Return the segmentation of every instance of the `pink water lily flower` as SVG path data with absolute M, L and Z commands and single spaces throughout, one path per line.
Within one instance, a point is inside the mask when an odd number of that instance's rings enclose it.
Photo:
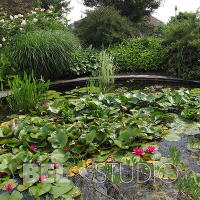
M 145 151 L 152 154 L 158 151 L 158 148 L 154 146 L 148 146 Z
M 41 182 L 45 181 L 46 180 L 46 176 L 44 175 L 40 175 L 39 180 Z
M 136 148 L 133 149 L 133 154 L 140 156 L 145 154 L 144 150 L 141 148 L 136 147 Z
M 29 148 L 34 151 L 35 150 L 37 149 L 37 146 L 35 145 L 31 145 Z
M 41 105 L 44 106 L 46 107 L 50 105 L 48 103 L 44 103 L 44 104 Z
M 12 184 L 7 184 L 5 187 L 6 190 L 9 191 L 13 190 L 14 189 L 14 185 Z
M 59 168 L 60 166 L 60 164 L 56 163 L 53 164 L 53 165 L 55 168 Z

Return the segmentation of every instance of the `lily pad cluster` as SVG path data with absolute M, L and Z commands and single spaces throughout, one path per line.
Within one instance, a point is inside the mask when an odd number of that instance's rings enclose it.
M 72 92 L 63 96 L 57 92 L 49 91 L 45 96 L 48 100 L 46 103 L 36 106 L 36 110 L 29 114 L 25 115 L 15 115 L 11 116 L 11 121 L 0 123 L 0 189 L 9 191 L 10 193 L 2 193 L 4 199 L 13 199 L 12 196 L 18 196 L 14 199 L 23 199 L 20 192 L 29 191 L 30 196 L 39 197 L 48 194 L 54 198 L 72 199 L 81 194 L 80 191 L 72 182 L 69 177 L 79 173 L 78 168 L 81 166 L 87 168 L 92 162 L 104 162 L 111 159 L 130 164 L 128 161 L 132 160 L 136 163 L 142 160 L 150 163 L 159 160 L 164 162 L 157 146 L 156 141 L 166 138 L 171 141 L 178 140 L 181 133 L 196 134 L 199 132 L 200 125 L 198 121 L 200 114 L 199 100 L 195 92 L 183 89 L 179 90 L 175 90 L 165 89 L 158 92 L 144 91 L 135 91 L 124 93 L 102 94 L 98 95 L 94 94 L 80 96 Z M 50 177 L 46 170 L 45 172 L 38 169 L 36 178 L 26 183 L 17 182 L 12 177 L 16 177 L 22 180 L 24 173 L 23 168 L 25 163 L 39 166 L 51 163 L 48 170 L 52 171 L 61 166 L 63 167 L 63 175 L 68 183 L 62 184 L 58 183 L 53 179 L 48 183 L 44 181 Z M 12 184 L 13 188 L 8 189 L 8 184 Z M 181 129 L 176 128 L 180 126 L 185 127 Z M 190 110 L 196 110 L 191 114 Z M 93 161 L 87 162 L 88 158 Z

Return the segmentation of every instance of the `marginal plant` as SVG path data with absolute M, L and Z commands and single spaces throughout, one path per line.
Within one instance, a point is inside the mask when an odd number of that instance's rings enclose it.
M 111 86 L 114 84 L 114 73 L 116 68 L 115 67 L 113 63 L 113 57 L 110 55 L 105 51 L 101 51 L 99 57 L 99 65 L 100 63 L 99 72 L 99 87 L 104 91 L 105 91 Z
M 39 80 L 39 81 L 35 79 L 33 74 L 31 75 L 27 75 L 25 72 L 23 78 L 19 77 L 18 75 L 14 76 L 14 79 L 8 81 L 8 84 L 11 90 L 11 96 L 10 94 L 7 98 L 7 100 L 11 109 L 19 111 L 20 110 L 27 111 L 31 109 L 34 109 L 38 102 L 39 103 L 40 102 L 42 95 L 43 94 L 48 90 L 49 86 L 49 81 L 47 82 L 42 81 L 44 80 Z

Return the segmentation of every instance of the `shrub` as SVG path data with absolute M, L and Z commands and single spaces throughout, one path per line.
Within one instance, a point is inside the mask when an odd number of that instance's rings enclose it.
M 165 33 L 165 43 L 167 50 L 165 59 L 166 65 L 166 69 L 174 75 L 177 76 L 188 79 L 199 79 L 200 77 L 200 24 L 200 20 L 197 13 L 181 13 L 177 17 L 172 19 L 167 26 Z
M 67 31 L 36 31 L 34 32 L 30 32 L 23 35 L 19 35 L 14 38 L 12 43 L 10 47 L 9 55 L 12 62 L 16 64 L 18 69 L 22 72 L 24 71 L 30 74 L 33 70 L 37 77 L 43 76 L 47 79 L 55 79 L 61 77 L 66 74 L 67 75 L 71 74 L 72 68 L 74 64 L 75 55 L 79 49 L 79 41 L 71 32 Z
M 53 7 L 47 10 L 38 8 L 36 8 L 29 13 L 25 16 L 24 16 L 20 14 L 12 16 L 7 13 L 2 9 L 0 9 L 0 28 L 1 26 L 0 33 L 0 46 L 5 46 L 9 43 L 13 36 L 17 35 L 18 34 L 24 34 L 30 31 L 34 31 L 39 29 L 46 30 L 66 30 L 66 27 L 67 19 L 60 14 L 60 12 L 56 12 L 55 8 Z
M 126 18 L 121 16 L 118 11 L 111 7 L 100 7 L 96 9 L 91 11 L 87 11 L 87 16 L 83 19 L 80 22 L 77 26 L 75 30 L 80 39 L 82 40 L 84 44 L 88 45 L 88 46 L 92 44 L 94 48 L 95 47 L 100 48 L 103 46 L 107 47 L 111 44 L 120 42 L 124 39 L 130 37 L 131 37 L 132 33 L 131 22 Z
M 98 51 L 94 49 L 84 48 L 86 49 L 81 49 L 81 51 L 78 51 L 75 57 L 75 63 L 73 68 L 72 69 L 73 73 L 76 75 L 88 75 L 97 76 L 98 74 L 99 65 L 98 61 L 99 51 Z
M 124 41 L 124 42 L 109 49 L 109 50 L 114 57 L 117 65 L 119 69 L 119 71 L 130 71 L 134 72 L 141 71 L 157 71 L 161 69 L 161 66 L 163 61 L 164 51 L 163 53 L 162 41 L 161 39 L 153 38 L 139 38 L 131 40 Z
M 42 95 L 43 94 L 48 90 L 49 86 L 49 82 L 46 83 L 41 80 L 42 81 L 38 81 L 34 78 L 33 74 L 30 76 L 29 76 L 25 73 L 22 80 L 19 76 L 14 76 L 14 78 L 12 81 L 8 81 L 9 86 L 11 90 L 11 95 L 7 97 L 7 100 L 11 108 L 12 109 L 18 111 L 20 110 L 27 111 L 34 108 L 40 102 Z

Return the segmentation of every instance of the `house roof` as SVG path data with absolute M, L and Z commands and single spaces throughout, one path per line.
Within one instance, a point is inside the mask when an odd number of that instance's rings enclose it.
M 165 23 L 160 20 L 152 16 L 150 16 L 148 22 L 149 20 L 149 23 L 153 25 L 158 25 L 163 24 Z

